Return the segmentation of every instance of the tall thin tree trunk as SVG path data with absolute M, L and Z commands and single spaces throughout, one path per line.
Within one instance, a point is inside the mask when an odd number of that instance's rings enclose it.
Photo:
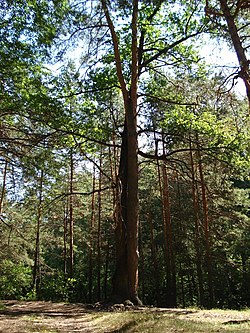
M 3 211 L 4 195 L 5 197 L 6 183 L 7 173 L 8 163 L 6 159 L 3 173 L 3 179 L 2 188 L 0 200 L 0 215 L 1 215 Z
M 95 166 L 94 164 L 93 170 L 92 189 L 91 211 L 90 226 L 90 235 L 91 239 L 90 240 L 89 257 L 88 280 L 88 300 L 91 304 L 92 301 L 93 295 L 93 246 L 94 248 L 93 232 L 95 220 L 95 185 L 96 181 L 95 172 Z
M 42 210 L 43 192 L 44 172 L 45 171 L 41 170 L 39 183 L 38 194 L 38 203 L 37 220 L 36 233 L 35 254 L 34 258 L 33 275 L 33 289 L 35 289 L 36 295 L 39 300 L 40 295 L 41 279 L 41 275 L 40 254 L 40 231 L 42 219 Z
M 155 300 L 156 300 L 158 307 L 160 304 L 160 285 L 159 268 L 157 255 L 157 251 L 155 243 L 154 229 L 153 222 L 152 214 L 150 211 L 148 214 L 148 219 L 150 230 L 150 241 L 151 253 L 153 264 L 153 272 L 154 280 L 155 296 Z
M 185 222 L 184 224 L 185 218 L 183 212 L 183 199 L 181 193 L 180 181 L 178 176 L 178 172 L 179 171 L 175 170 L 175 178 L 177 187 L 178 207 L 178 212 L 179 220 L 178 227 L 179 225 L 178 231 L 175 232 L 178 234 L 178 242 L 180 245 L 176 251 L 178 251 L 179 261 L 179 272 L 181 288 L 181 294 L 180 292 L 182 305 L 184 308 L 186 303 L 185 301 L 185 297 L 184 276 L 184 272 L 182 264 L 183 260 L 185 263 L 185 257 L 183 253 L 186 249 L 185 242 L 183 242 L 183 238 L 187 233 L 186 226 Z
M 204 295 L 203 280 L 202 263 L 201 234 L 201 223 L 199 215 L 198 193 L 197 186 L 197 182 L 194 162 L 192 150 L 191 141 L 190 142 L 190 161 L 191 165 L 192 183 L 192 197 L 194 213 L 195 225 L 195 245 L 194 243 L 196 254 L 196 266 L 197 270 L 198 286 L 198 294 L 199 304 L 204 307 Z
M 145 300 L 144 298 L 145 292 L 145 260 L 143 247 L 142 230 L 142 225 L 140 221 L 139 224 L 139 243 L 140 261 L 140 275 L 141 277 L 140 282 L 142 294 L 142 301 L 144 304 Z
M 99 183 L 98 202 L 98 221 L 97 240 L 97 295 L 99 301 L 101 298 L 101 216 L 102 202 L 101 193 L 102 179 L 102 175 L 101 171 L 100 172 L 99 175 Z M 102 166 L 102 150 L 101 148 L 100 161 L 100 170 L 101 170 Z
M 64 222 L 63 220 L 64 226 L 64 236 L 63 240 L 64 244 L 63 249 L 64 269 L 64 273 L 65 277 L 67 276 L 67 244 L 68 226 L 68 198 L 67 200 L 64 209 Z
M 109 234 L 108 236 L 106 252 L 105 268 L 104 279 L 104 296 L 105 300 L 107 300 L 108 290 L 108 272 L 109 268 L 110 254 L 110 245 Z
M 176 278 L 175 261 L 173 248 L 172 229 L 172 225 L 170 207 L 170 201 L 169 188 L 168 177 L 165 162 L 162 165 L 162 193 L 163 215 L 163 227 L 165 243 L 166 259 L 167 286 L 168 296 L 167 302 L 168 306 L 176 306 Z
M 209 298 L 209 302 L 208 306 L 211 308 L 213 305 L 213 298 L 214 300 L 213 293 L 213 283 L 212 268 L 211 247 L 210 240 L 209 223 L 208 204 L 207 200 L 206 187 L 203 171 L 203 170 L 200 147 L 199 143 L 198 134 L 196 138 L 197 139 L 198 165 L 200 177 L 202 195 L 203 213 L 204 226 L 205 242 L 206 267 L 207 272 L 208 276 L 208 284 Z
M 73 152 L 71 149 L 70 156 L 70 165 L 69 194 L 70 194 L 69 201 L 69 269 L 68 274 L 69 272 L 69 277 L 73 277 L 74 275 L 74 229 L 73 210 L 73 196 L 74 168 L 74 163 Z

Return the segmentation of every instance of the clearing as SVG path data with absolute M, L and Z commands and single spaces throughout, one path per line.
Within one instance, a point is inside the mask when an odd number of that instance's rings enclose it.
M 125 307 L 122 305 L 117 305 L 110 307 L 103 307 L 100 305 L 90 306 L 79 304 L 56 303 L 31 301 L 27 302 L 21 301 L 0 301 L 0 333 L 72 333 L 79 332 L 86 333 L 90 332 L 97 333 L 131 333 L 138 332 L 142 333 L 146 332 L 157 333 L 190 333 L 207 332 L 211 333 L 215 332 L 226 333 L 250 333 L 250 310 L 241 311 L 223 310 L 172 309 L 168 309 L 148 307 Z

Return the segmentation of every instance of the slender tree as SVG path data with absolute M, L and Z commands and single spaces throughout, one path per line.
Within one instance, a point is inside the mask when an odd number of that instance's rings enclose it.
M 40 234 L 42 219 L 42 210 L 43 196 L 44 176 L 44 171 L 42 170 L 41 169 L 39 178 L 38 199 L 37 219 L 36 232 L 35 253 L 34 257 L 33 276 L 33 287 L 36 291 L 36 295 L 39 299 L 40 296 L 41 282 L 41 264 L 40 257 L 41 259 L 40 250 Z
M 8 163 L 6 159 L 4 166 L 3 175 L 2 187 L 0 199 L 0 215 L 2 214 L 3 210 L 4 199 L 6 190 L 6 183 L 7 175 Z

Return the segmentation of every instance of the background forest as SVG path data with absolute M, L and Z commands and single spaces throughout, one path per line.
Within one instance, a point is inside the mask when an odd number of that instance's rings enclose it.
M 128 196 L 128 205 L 124 208 L 124 187 L 131 188 L 129 163 L 123 168 L 123 153 L 129 147 L 129 112 L 125 103 L 127 97 L 137 101 L 134 110 L 137 166 L 134 170 L 138 179 L 139 211 L 138 225 L 134 230 L 138 237 L 139 263 L 139 296 L 143 303 L 166 307 L 181 306 L 193 306 L 237 308 L 250 306 L 250 230 L 249 225 L 250 155 L 249 106 L 250 96 L 248 46 L 250 21 L 248 1 L 156 1 L 2 0 L 0 6 L 0 155 L 1 184 L 0 191 L 0 299 L 35 299 L 91 303 L 109 299 L 114 286 L 114 273 L 122 275 L 117 261 L 119 228 L 131 227 L 121 215 L 129 213 L 134 201 Z M 210 52 L 209 45 L 224 63 L 210 63 L 204 53 Z M 241 81 L 244 86 L 244 98 L 237 88 Z M 124 262 L 134 260 L 128 253 Z

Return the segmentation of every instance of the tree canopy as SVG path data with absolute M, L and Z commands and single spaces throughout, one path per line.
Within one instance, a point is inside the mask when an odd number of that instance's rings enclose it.
M 0 15 L 0 134 L 0 167 L 2 172 L 0 195 L 0 262 L 1 298 L 14 298 L 64 300 L 83 302 L 105 301 L 143 303 L 165 306 L 243 307 L 249 305 L 250 262 L 249 257 L 249 147 L 249 114 L 248 1 L 137 1 L 49 1 L 6 1 L 1 2 Z M 219 67 L 212 68 L 200 52 L 211 39 L 229 43 L 238 60 L 227 77 Z M 238 79 L 243 80 L 247 95 L 243 99 L 234 87 Z

